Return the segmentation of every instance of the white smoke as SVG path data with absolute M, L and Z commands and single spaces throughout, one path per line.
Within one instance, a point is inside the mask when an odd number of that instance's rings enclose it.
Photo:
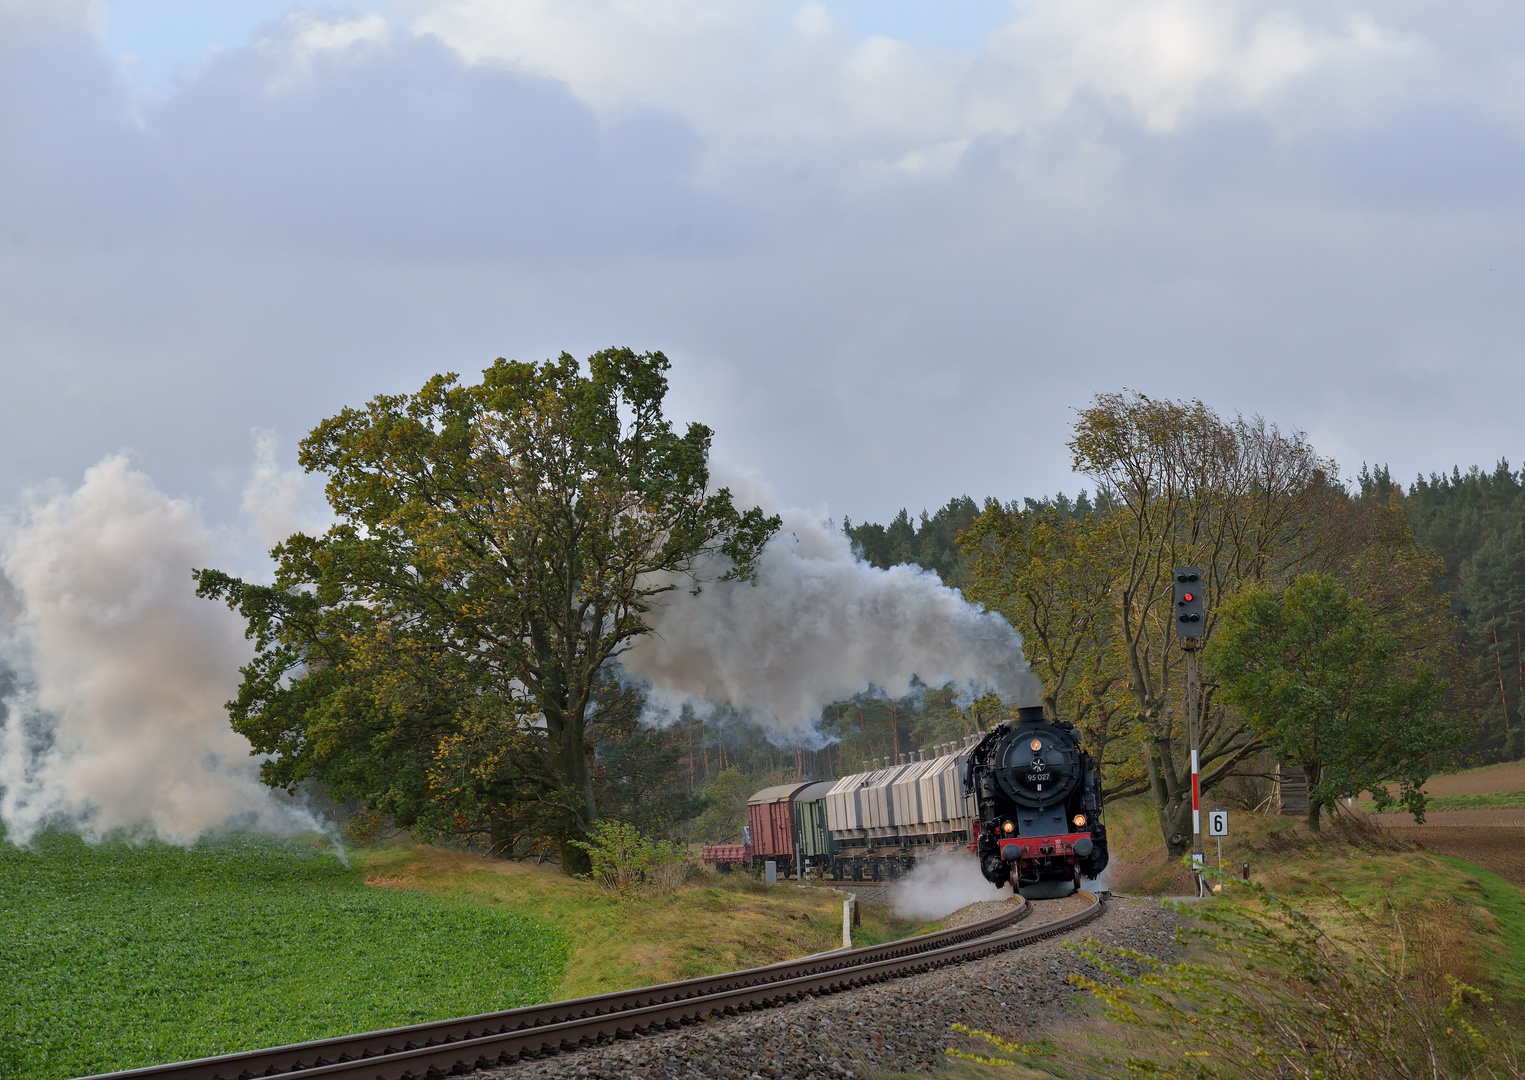
M 946 854 L 920 858 L 907 876 L 889 887 L 893 910 L 900 916 L 921 921 L 939 919 L 973 903 L 1011 899 L 1012 894 L 1008 886 L 998 887 L 986 880 L 980 872 L 978 860 L 968 855 L 959 856 Z
M 1001 616 L 970 603 L 931 572 L 905 565 L 881 570 L 857 557 L 841 531 L 808 510 L 782 509 L 783 527 L 762 552 L 756 582 L 708 582 L 698 593 L 678 588 L 650 615 L 653 632 L 637 640 L 620 660 L 626 677 L 645 686 L 654 718 L 671 717 L 687 706 L 702 714 L 728 704 L 779 741 L 818 743 L 815 727 L 825 705 L 873 690 L 897 698 L 912 692 L 914 677 L 933 687 L 954 683 L 967 693 L 994 690 L 1009 704 L 1036 704 L 1041 689 L 1023 657 L 1021 635 Z M 765 489 L 732 483 L 738 505 L 771 504 Z
M 79 489 L 35 496 L 0 535 L 0 655 L 6 683 L 0 722 L 0 816 L 10 840 L 22 844 L 51 823 L 66 822 L 91 839 L 118 828 L 146 827 L 164 840 L 187 844 L 208 829 L 234 825 L 287 834 L 319 827 L 310 814 L 260 784 L 248 741 L 231 730 L 223 704 L 236 691 L 238 668 L 252 653 L 237 618 L 223 606 L 195 597 L 191 569 L 214 564 L 212 537 L 192 503 L 166 496 L 119 455 L 89 468 Z

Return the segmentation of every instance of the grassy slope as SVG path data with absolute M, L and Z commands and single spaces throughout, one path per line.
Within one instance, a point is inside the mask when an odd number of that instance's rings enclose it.
M 1405 947 L 1440 955 L 1440 967 L 1474 985 L 1488 985 L 1518 1013 L 1525 996 L 1525 893 L 1520 886 L 1472 862 L 1423 849 L 1364 829 L 1328 828 L 1315 837 L 1296 819 L 1239 813 L 1230 819 L 1234 832 L 1224 846 L 1224 862 L 1234 870 L 1249 861 L 1254 878 L 1328 924 L 1338 925 L 1333 894 L 1380 914 L 1382 901 L 1419 909 L 1427 915 L 1412 924 L 1423 936 L 1408 941 Z M 1056 1026 L 1045 1051 L 1035 1059 L 1016 1058 L 1012 1066 L 996 1068 L 952 1061 L 936 1074 L 948 1080 L 1060 1080 L 1146 1074 L 1148 1065 L 1125 1069 L 1120 1059 L 1132 1057 L 1140 1046 L 1165 1051 L 1162 1060 L 1178 1052 L 1171 1032 L 1144 1033 L 1106 1018 L 1098 1002 L 1083 998 L 1076 1019 Z M 1118 892 L 1180 896 L 1188 890 L 1189 875 L 1165 857 L 1151 809 L 1140 799 L 1108 807 L 1109 834 L 1115 861 L 1108 881 Z M 1012 1059 L 975 1041 L 949 1035 L 949 1043 L 979 1053 Z M 1216 844 L 1208 844 L 1209 866 L 1216 862 Z
M 457 903 L 446 897 L 366 888 L 359 870 L 346 868 L 332 854 L 295 844 L 247 838 L 204 844 L 188 851 L 155 843 L 88 846 L 73 837 L 45 836 L 31 851 L 0 844 L 0 1077 L 66 1077 L 507 1007 L 551 998 L 565 969 L 569 946 L 562 932 L 516 913 Z
M 1525 895 L 1517 885 L 1476 864 L 1400 842 L 1343 827 L 1338 820 L 1315 836 L 1296 818 L 1239 812 L 1231 814 L 1231 835 L 1224 840 L 1224 861 L 1232 879 L 1247 861 L 1255 880 L 1315 910 L 1327 907 L 1329 890 L 1367 906 L 1387 898 L 1399 904 L 1454 903 L 1465 919 L 1465 947 L 1479 951 L 1500 985 L 1525 998 Z M 1187 871 L 1165 857 L 1151 811 L 1140 798 L 1108 808 L 1109 840 L 1114 838 L 1119 861 L 1113 883 L 1120 892 L 1183 896 L 1191 890 Z M 1210 869 L 1217 864 L 1216 840 L 1204 839 Z
M 573 944 L 572 956 L 557 997 L 577 997 L 759 965 L 840 947 L 842 895 L 824 888 L 801 889 L 791 883 L 770 888 L 743 874 L 717 875 L 691 884 L 679 892 L 618 903 L 592 885 L 568 878 L 549 866 L 506 862 L 406 843 L 396 843 L 367 850 L 360 855 L 371 885 L 424 891 L 466 903 L 528 913 L 560 929 Z M 855 945 L 871 944 L 925 928 L 892 919 L 882 908 L 863 906 L 863 926 L 854 932 Z

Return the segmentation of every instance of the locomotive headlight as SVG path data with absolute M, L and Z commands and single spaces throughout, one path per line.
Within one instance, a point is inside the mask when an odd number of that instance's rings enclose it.
M 1002 825 L 1003 833 L 1010 834 L 1014 832 L 1014 826 L 1013 822 L 1008 820 Z
M 1035 738 L 1030 743 L 1030 749 L 1035 752 L 1041 751 L 1043 746 L 1041 739 Z
M 1076 814 L 1073 818 L 1073 824 L 1077 827 L 1083 827 L 1086 823 L 1087 820 L 1085 814 Z

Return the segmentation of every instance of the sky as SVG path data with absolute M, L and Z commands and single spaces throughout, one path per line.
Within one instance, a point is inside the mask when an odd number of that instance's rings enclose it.
M 324 416 L 450 370 L 470 378 L 499 355 L 527 361 L 625 344 L 672 358 L 671 414 L 714 427 L 717 465 L 766 480 L 783 504 L 876 521 L 965 494 L 1008 499 L 1079 488 L 1064 444 L 1078 407 L 1109 390 L 1192 398 L 1303 430 L 1352 477 L 1364 462 L 1388 462 L 1398 477 L 1519 457 L 1525 338 L 1525 8 L 1500 2 L 1167 0 L 852 0 L 394 0 L 320 7 L 266 0 L 0 0 L 0 507 L 50 482 L 73 488 L 90 466 L 119 454 L 218 529 L 254 531 L 244 492 L 294 462 L 296 441 Z

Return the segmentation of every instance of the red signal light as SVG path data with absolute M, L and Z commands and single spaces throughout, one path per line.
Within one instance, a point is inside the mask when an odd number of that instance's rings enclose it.
M 1187 602 L 1191 602 L 1194 598 L 1194 594 L 1188 592 L 1188 593 L 1183 594 L 1183 601 Z

